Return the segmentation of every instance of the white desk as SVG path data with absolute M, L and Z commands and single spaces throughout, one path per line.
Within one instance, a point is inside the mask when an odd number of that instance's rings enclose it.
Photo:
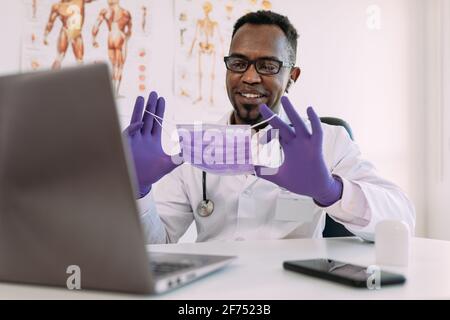
M 406 284 L 389 287 L 382 287 L 379 291 L 354 288 L 284 270 L 282 266 L 282 261 L 326 257 L 362 265 L 375 264 L 374 245 L 352 238 L 343 238 L 339 239 L 315 239 L 249 242 L 239 242 L 163 245 L 148 246 L 151 251 L 235 255 L 239 258 L 226 268 L 177 290 L 159 296 L 147 297 L 159 299 L 339 299 L 450 299 L 450 242 L 414 238 L 412 244 L 411 262 L 408 268 L 387 268 L 385 269 L 403 273 L 407 278 Z M 139 296 L 84 291 L 80 292 L 72 292 L 62 289 L 0 284 L 0 299 L 122 299 L 135 298 Z

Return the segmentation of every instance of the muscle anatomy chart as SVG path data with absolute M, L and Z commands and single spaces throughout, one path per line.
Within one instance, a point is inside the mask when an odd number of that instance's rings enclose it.
M 150 38 L 152 33 L 152 9 L 155 4 L 156 0 L 23 0 L 26 15 L 23 39 L 22 60 L 22 70 L 26 71 L 33 70 L 57 69 L 69 66 L 93 63 L 106 63 L 110 66 L 113 89 L 119 103 L 129 108 L 130 102 L 139 94 L 145 94 L 152 85 L 151 81 L 152 77 L 149 64 L 152 54 L 152 50 Z

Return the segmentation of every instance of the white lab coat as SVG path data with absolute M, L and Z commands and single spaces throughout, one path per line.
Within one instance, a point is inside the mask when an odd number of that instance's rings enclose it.
M 207 175 L 207 198 L 213 201 L 215 205 L 214 213 L 209 217 L 202 217 L 197 214 L 197 206 L 203 198 L 202 185 L 202 171 L 188 164 L 183 164 L 156 184 L 149 195 L 142 199 L 137 200 L 148 243 L 176 243 L 187 230 L 194 220 L 198 231 L 197 242 L 259 239 L 320 238 L 325 225 L 325 214 L 327 213 L 353 233 L 367 240 L 374 240 L 375 225 L 383 219 L 398 219 L 406 222 L 413 234 L 415 225 L 415 211 L 413 205 L 399 187 L 379 176 L 371 163 L 361 158 L 359 148 L 350 138 L 343 127 L 324 125 L 323 153 L 326 163 L 333 174 L 340 176 L 343 182 L 343 192 L 342 199 L 330 207 L 324 208 L 317 206 L 311 198 L 289 192 L 266 180 L 252 176 L 223 176 Z M 219 122 L 223 124 L 228 123 L 229 115 Z M 284 114 L 280 114 L 281 119 L 288 120 Z

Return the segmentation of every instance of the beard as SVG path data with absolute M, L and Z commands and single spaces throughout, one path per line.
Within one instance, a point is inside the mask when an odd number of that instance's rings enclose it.
M 260 106 L 250 105 L 242 105 L 242 107 L 241 108 L 237 107 L 233 108 L 235 109 L 234 115 L 235 113 L 236 120 L 239 119 L 242 123 L 250 125 L 254 125 L 263 120 L 262 116 L 259 113 L 258 107 Z M 252 116 L 252 111 L 254 115 L 254 110 L 258 110 L 258 111 L 258 115 L 256 117 Z

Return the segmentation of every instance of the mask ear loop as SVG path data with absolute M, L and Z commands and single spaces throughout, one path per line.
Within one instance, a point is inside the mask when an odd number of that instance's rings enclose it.
M 259 126 L 261 126 L 261 125 L 269 122 L 276 117 L 277 117 L 277 114 L 273 114 L 271 117 L 261 122 L 250 127 L 250 129 L 253 129 Z M 256 177 L 258 177 L 257 174 L 256 169 L 255 167 L 253 175 Z
M 160 117 L 153 113 L 147 110 L 145 110 L 145 113 L 147 113 L 153 116 L 160 126 L 162 126 L 162 124 L 157 120 L 160 120 L 162 122 L 164 119 L 161 117 Z M 168 123 L 174 124 L 174 123 L 167 120 L 164 121 Z
M 257 127 L 262 125 L 263 124 L 267 123 L 276 117 L 278 116 L 275 114 L 274 113 L 271 117 L 254 125 L 249 128 L 252 129 L 253 129 Z
M 170 135 L 162 124 L 163 121 L 167 123 L 174 124 L 175 126 L 175 123 L 167 120 L 165 120 L 161 117 L 157 116 L 157 115 L 146 110 L 145 109 L 145 113 L 147 113 L 153 116 L 155 121 L 156 121 L 158 125 L 162 128 L 162 131 L 170 141 L 172 138 L 172 136 Z M 180 146 L 179 145 L 181 151 L 181 144 Z
M 166 120 L 165 120 L 162 118 L 153 113 L 149 112 L 150 111 L 145 110 L 145 113 L 147 113 L 153 116 L 155 121 L 156 121 L 158 125 L 162 128 L 162 130 L 166 136 L 167 138 L 171 139 L 171 137 L 162 124 L 163 121 L 168 122 L 166 123 L 174 124 L 173 122 Z

